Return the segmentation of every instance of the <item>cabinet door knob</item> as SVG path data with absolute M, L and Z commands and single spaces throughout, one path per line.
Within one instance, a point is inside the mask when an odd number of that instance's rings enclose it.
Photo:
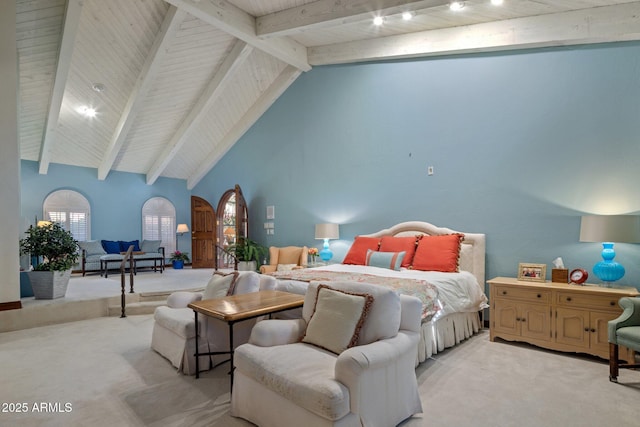
M 610 304 L 611 306 L 615 306 L 616 305 L 615 301 L 611 301 Z
M 594 333 L 597 331 L 594 329 L 589 330 L 593 333 Z
M 589 328 L 586 328 L 585 326 L 584 330 L 585 332 L 589 332 Z
M 541 298 L 541 294 L 537 294 L 537 298 Z
M 502 292 L 502 295 L 506 295 L 507 293 L 506 289 L 505 291 L 504 289 Z
M 572 298 L 571 297 L 567 297 L 566 299 L 568 302 L 572 301 Z

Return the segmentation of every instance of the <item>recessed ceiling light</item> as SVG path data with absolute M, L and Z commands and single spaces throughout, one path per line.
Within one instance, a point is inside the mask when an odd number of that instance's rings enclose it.
M 498 6 L 503 4 L 504 2 L 504 0 L 491 0 L 491 4 L 494 5 Z
M 92 85 L 92 89 L 96 92 L 100 93 L 105 91 L 106 89 L 106 87 L 101 83 L 95 83 Z
M 87 106 L 80 106 L 77 111 L 87 117 L 95 117 L 96 115 L 96 111 L 94 108 Z
M 405 20 L 411 20 L 415 14 L 415 13 L 410 11 L 406 11 L 402 13 L 402 19 Z
M 378 16 L 376 16 L 373 20 L 373 24 L 377 26 L 379 26 L 383 24 L 384 22 L 384 17 Z
M 452 1 L 450 4 L 450 10 L 454 11 L 458 11 L 463 9 L 465 6 L 465 2 L 463 1 Z

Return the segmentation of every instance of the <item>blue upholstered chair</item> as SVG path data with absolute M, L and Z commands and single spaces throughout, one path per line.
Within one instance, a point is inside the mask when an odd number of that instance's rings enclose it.
M 622 314 L 617 318 L 608 322 L 608 339 L 610 347 L 610 355 L 609 359 L 610 369 L 610 381 L 617 382 L 619 368 L 640 368 L 640 364 L 636 364 L 634 360 L 627 360 L 627 363 L 620 363 L 619 356 L 619 346 L 621 345 L 636 352 L 640 352 L 640 298 L 624 297 L 620 299 L 619 304 L 624 310 Z

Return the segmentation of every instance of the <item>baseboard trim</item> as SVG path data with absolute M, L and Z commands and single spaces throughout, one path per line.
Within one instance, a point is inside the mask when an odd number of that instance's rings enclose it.
M 11 302 L 6 302 L 0 303 L 0 311 L 5 311 L 9 310 L 20 309 L 22 308 L 21 301 L 13 301 Z

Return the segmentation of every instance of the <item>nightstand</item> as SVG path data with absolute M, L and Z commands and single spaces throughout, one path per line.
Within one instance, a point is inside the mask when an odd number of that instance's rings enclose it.
M 626 296 L 635 297 L 640 294 L 636 288 L 605 288 L 589 284 L 581 285 L 545 282 L 520 281 L 515 278 L 498 277 L 488 281 L 490 288 L 490 342 L 498 338 L 510 341 L 520 341 L 557 351 L 586 353 L 608 359 L 609 353 L 607 323 L 621 314 L 622 310 L 618 304 L 619 299 Z M 622 349 L 620 355 L 627 354 L 629 358 L 633 358 L 633 352 Z

